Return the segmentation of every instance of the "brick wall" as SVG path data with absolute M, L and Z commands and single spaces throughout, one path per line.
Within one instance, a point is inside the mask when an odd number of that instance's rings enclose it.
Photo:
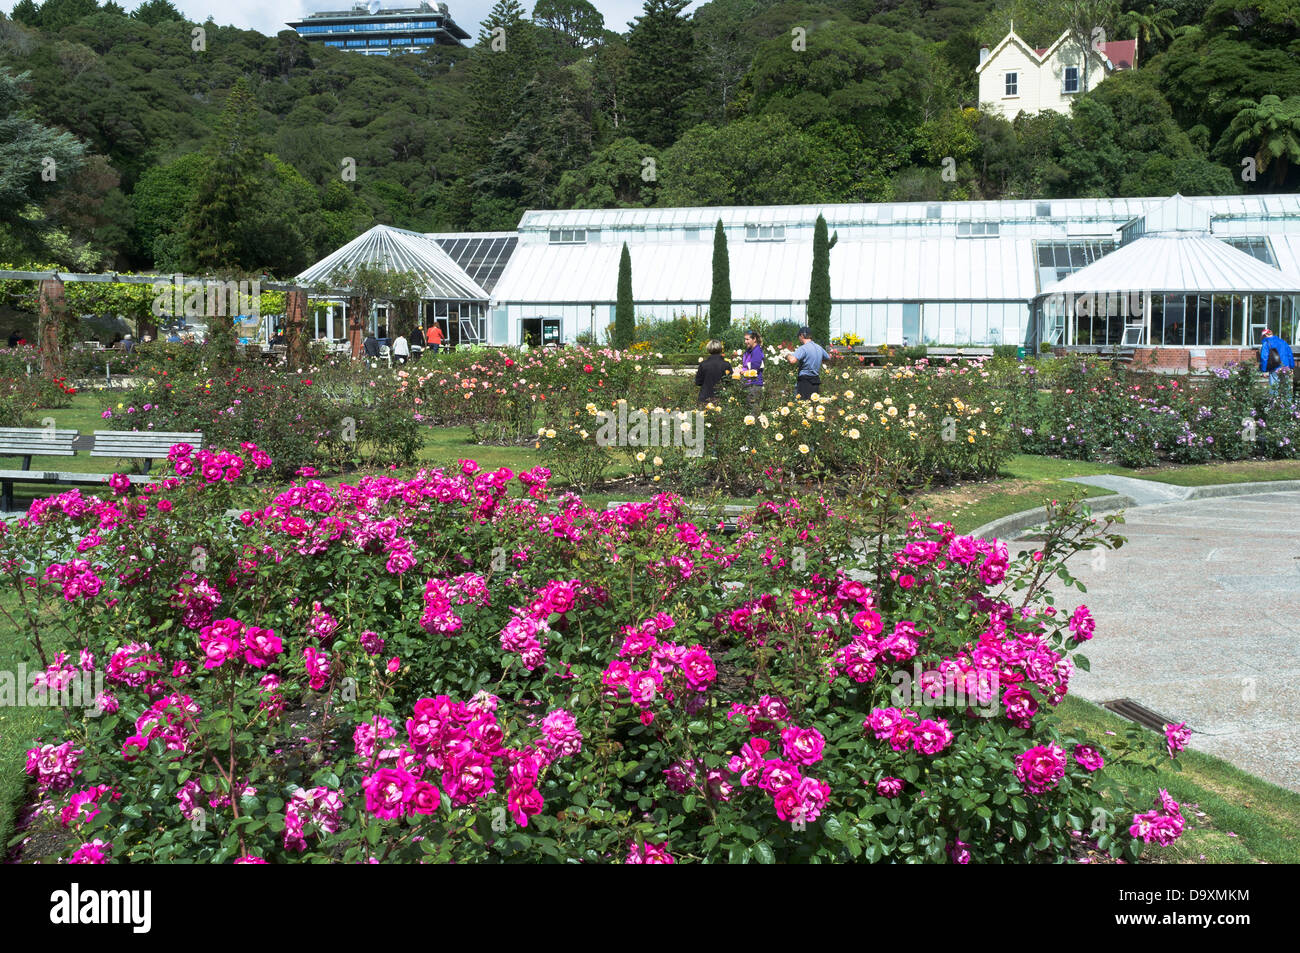
M 1134 366 L 1148 366 L 1168 372 L 1200 371 L 1222 367 L 1235 363 L 1258 363 L 1258 350 L 1251 348 L 1206 348 L 1148 347 L 1134 349 Z M 1199 352 L 1195 357 L 1193 351 Z

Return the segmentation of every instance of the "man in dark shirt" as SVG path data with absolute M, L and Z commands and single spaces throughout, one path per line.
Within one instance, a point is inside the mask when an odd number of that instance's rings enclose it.
M 732 374 L 732 368 L 722 355 L 723 345 L 721 341 L 711 340 L 707 345 L 708 356 L 698 367 L 695 382 L 700 388 L 699 403 L 704 404 L 717 395 L 717 388 L 720 381 Z

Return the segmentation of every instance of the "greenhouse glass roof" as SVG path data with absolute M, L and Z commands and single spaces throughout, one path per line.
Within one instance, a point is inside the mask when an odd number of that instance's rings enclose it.
M 377 225 L 298 275 L 296 281 L 308 285 L 321 284 L 330 286 L 335 270 L 363 264 L 380 267 L 390 272 L 406 271 L 415 274 L 422 284 L 425 299 L 486 300 L 489 294 L 434 240 L 419 233 L 382 225 Z
M 1300 293 L 1300 275 L 1290 274 L 1262 262 L 1253 256 L 1209 235 L 1189 232 L 1165 232 L 1144 235 L 1045 289 L 1043 294 L 1072 294 L 1147 291 L 1199 293 Z

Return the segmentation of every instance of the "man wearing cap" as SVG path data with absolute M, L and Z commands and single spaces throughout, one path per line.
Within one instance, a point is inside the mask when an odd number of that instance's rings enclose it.
M 1270 329 L 1265 328 L 1262 333 L 1262 343 L 1260 353 L 1260 364 L 1261 372 L 1269 374 L 1270 391 L 1276 391 L 1278 382 L 1278 371 L 1282 368 L 1288 368 L 1294 371 L 1295 363 L 1292 349 L 1286 341 L 1273 334 Z
M 807 325 L 799 329 L 800 346 L 786 359 L 798 365 L 796 388 L 797 396 L 802 399 L 809 399 L 813 393 L 821 392 L 820 372 L 823 362 L 829 359 L 829 354 L 818 344 L 812 340 L 811 330 Z

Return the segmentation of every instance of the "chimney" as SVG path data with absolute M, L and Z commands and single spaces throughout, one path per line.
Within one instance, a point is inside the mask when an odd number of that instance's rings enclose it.
M 990 48 L 986 46 L 982 46 L 979 51 L 979 61 L 981 65 L 990 57 Z

